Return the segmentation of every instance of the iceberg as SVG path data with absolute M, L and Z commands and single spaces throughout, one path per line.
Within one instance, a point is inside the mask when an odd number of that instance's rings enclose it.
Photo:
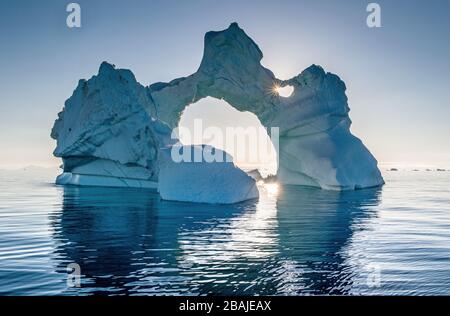
M 349 190 L 379 186 L 384 183 L 375 158 L 358 138 L 351 134 L 350 129 L 351 121 L 348 115 L 349 109 L 345 92 L 346 86 L 338 76 L 324 71 L 320 66 L 312 65 L 297 76 L 288 80 L 277 79 L 272 72 L 261 65 L 262 53 L 258 46 L 236 23 L 232 23 L 225 31 L 209 32 L 205 35 L 203 59 L 197 72 L 187 77 L 176 79 L 168 83 L 156 83 L 148 87 L 157 108 L 158 118 L 173 128 L 177 126 L 182 112 L 186 106 L 208 96 L 224 100 L 240 111 L 248 111 L 254 113 L 266 128 L 279 127 L 278 158 L 279 162 L 277 178 L 280 183 L 287 184 L 312 186 L 332 190 Z M 293 86 L 293 93 L 288 97 L 281 96 L 276 92 L 280 87 Z
M 252 199 L 258 199 L 259 195 L 255 180 L 240 169 L 235 166 L 230 156 L 225 152 L 210 146 L 200 145 L 193 145 L 187 146 L 177 145 L 168 149 L 164 149 L 161 161 L 158 186 L 158 191 L 162 199 L 187 202 L 223 204 L 231 204 Z M 206 151 L 215 151 L 214 156 L 222 156 L 221 161 L 208 161 L 202 153 Z M 187 150 L 189 159 L 186 161 L 174 161 L 172 154 L 173 150 L 183 155 Z M 201 158 L 198 160 L 193 158 L 197 156 Z
M 226 30 L 206 33 L 204 41 L 204 53 L 199 69 L 192 75 L 172 80 L 168 83 L 158 82 L 145 87 L 138 83 L 130 70 L 118 69 L 104 61 L 97 75 L 88 80 L 80 80 L 72 96 L 67 100 L 54 125 L 51 136 L 58 142 L 53 154 L 63 159 L 63 173 L 55 181 L 60 184 L 147 187 L 157 187 L 163 199 L 213 203 L 231 203 L 257 197 L 257 191 L 254 181 L 231 163 L 224 162 L 176 163 L 168 158 L 168 153 L 178 141 L 171 137 L 172 130 L 178 126 L 181 114 L 187 106 L 206 97 L 223 99 L 239 111 L 248 111 L 254 113 L 266 128 L 279 127 L 277 181 L 283 184 L 303 185 L 332 190 L 351 190 L 379 186 L 384 183 L 375 158 L 359 139 L 350 132 L 351 121 L 349 117 L 345 83 L 336 75 L 327 72 L 319 65 L 312 65 L 296 76 L 288 80 L 279 80 L 272 72 L 261 65 L 262 53 L 258 46 L 236 23 L 232 23 Z M 294 90 L 289 97 L 279 95 L 279 89 L 288 86 Z
M 100 67 L 98 75 L 88 80 L 80 80 L 78 85 L 73 94 L 66 102 L 63 110 L 59 115 L 52 130 L 51 137 L 57 140 L 57 146 L 54 151 L 54 155 L 63 159 L 63 174 L 55 181 L 60 184 L 124 186 L 137 187 L 156 187 L 158 174 L 158 157 L 160 148 L 173 144 L 177 140 L 171 138 L 171 129 L 164 123 L 155 119 L 152 115 L 154 108 L 145 88 L 137 82 L 131 71 L 122 69 L 116 70 L 113 65 L 104 62 Z

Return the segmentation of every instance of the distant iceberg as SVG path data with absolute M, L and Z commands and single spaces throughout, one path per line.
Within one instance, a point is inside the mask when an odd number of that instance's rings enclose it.
M 257 197 L 254 181 L 230 163 L 203 163 L 192 167 L 188 164 L 162 161 L 165 154 L 178 140 L 171 138 L 172 130 L 178 125 L 182 111 L 190 104 L 208 96 L 224 100 L 240 111 L 249 111 L 255 114 L 265 127 L 279 127 L 280 132 L 278 153 L 279 163 L 277 178 L 280 183 L 311 186 L 334 190 L 350 190 L 378 186 L 384 183 L 375 159 L 361 141 L 350 133 L 351 123 L 344 82 L 337 76 L 326 72 L 319 66 L 313 65 L 294 78 L 287 80 L 278 80 L 272 72 L 261 65 L 262 53 L 258 46 L 235 22 L 227 30 L 206 33 L 203 59 L 197 72 L 187 77 L 176 79 L 168 83 L 156 83 L 146 87 L 138 83 L 130 70 L 118 69 L 105 62 L 100 66 L 99 73 L 88 80 L 81 80 L 55 122 L 51 135 L 58 143 L 53 155 L 63 159 L 63 174 L 56 179 L 58 184 L 146 187 L 158 187 L 163 198 L 216 203 L 230 203 Z M 293 93 L 288 97 L 282 97 L 276 93 L 278 87 L 293 86 Z M 236 196 L 227 195 L 219 199 L 217 194 L 232 185 L 236 191 Z M 175 169 L 183 178 L 184 184 L 177 183 Z M 205 173 L 215 174 L 219 178 L 203 177 Z M 161 170 L 169 164 L 170 168 Z

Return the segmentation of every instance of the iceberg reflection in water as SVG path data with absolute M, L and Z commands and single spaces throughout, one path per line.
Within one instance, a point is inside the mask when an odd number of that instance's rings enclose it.
M 299 294 L 303 292 L 343 294 L 350 289 L 352 273 L 339 252 L 351 236 L 353 222 L 375 214 L 366 208 L 377 204 L 379 200 L 379 190 L 369 190 L 341 193 L 294 187 L 284 187 L 279 202 L 277 196 L 264 194 L 259 202 L 248 202 L 230 206 L 182 203 L 161 201 L 155 193 L 132 189 L 65 187 L 63 209 L 52 221 L 58 253 L 67 259 L 60 265 L 63 270 L 68 262 L 75 262 L 81 265 L 83 287 L 74 291 L 101 293 L 192 294 L 217 293 L 222 294 Z
M 449 294 L 450 282 L 450 218 L 448 186 L 448 175 L 435 175 L 435 182 L 421 188 L 416 183 L 426 183 L 421 175 L 391 174 L 385 187 L 357 191 L 335 192 L 291 186 L 280 187 L 278 191 L 271 186 L 261 187 L 261 199 L 233 205 L 210 205 L 162 201 L 155 191 L 138 189 L 60 186 L 42 183 L 42 178 L 13 177 L 1 174 L 4 180 L 0 187 L 0 294 L 30 295 L 128 294 L 149 295 L 186 294 L 258 294 L 291 295 L 314 294 Z M 81 288 L 67 288 L 67 266 L 76 262 L 81 268 Z M 380 274 L 378 284 L 369 282 L 374 271 Z

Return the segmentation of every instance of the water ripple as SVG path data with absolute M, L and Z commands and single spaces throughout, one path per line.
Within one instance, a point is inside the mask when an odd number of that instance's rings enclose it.
M 332 192 L 289 186 L 281 187 L 278 193 L 261 186 L 261 200 L 229 206 L 201 205 L 162 201 L 154 191 L 129 189 L 60 187 L 52 184 L 54 174 L 48 172 L 36 174 L 0 171 L 0 295 L 177 295 L 186 294 L 197 295 L 214 294 L 225 295 L 248 294 L 289 295 L 322 294 L 376 294 L 411 295 L 450 294 L 450 175 L 440 173 L 402 172 L 386 174 L 387 184 L 383 188 L 350 192 Z M 67 288 L 67 266 L 75 262 L 81 267 L 81 288 Z

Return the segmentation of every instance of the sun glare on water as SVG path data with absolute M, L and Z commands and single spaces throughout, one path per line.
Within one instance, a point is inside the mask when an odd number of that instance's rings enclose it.
M 271 183 L 264 183 L 264 187 L 268 194 L 268 195 L 273 196 L 277 196 L 279 192 L 279 184 L 275 182 Z

